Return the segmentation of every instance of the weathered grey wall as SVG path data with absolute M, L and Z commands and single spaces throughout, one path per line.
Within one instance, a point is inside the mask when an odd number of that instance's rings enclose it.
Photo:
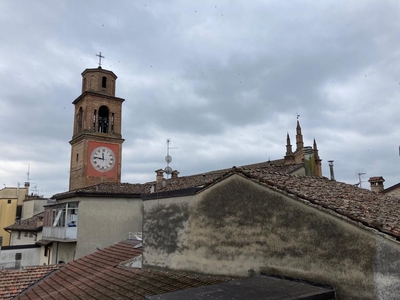
M 78 215 L 77 242 L 75 259 L 79 258 L 94 252 L 98 248 L 102 249 L 120 241 L 128 239 L 128 233 L 142 231 L 142 199 L 114 198 L 85 198 L 80 201 Z
M 250 268 L 257 272 L 264 272 L 309 280 L 332 285 L 337 288 L 338 299 L 395 299 L 399 292 L 399 277 L 400 247 L 398 243 L 391 241 L 331 214 L 325 212 L 236 175 L 194 197 L 144 201 L 144 265 L 194 271 L 212 274 L 223 274 L 237 276 L 247 276 Z M 168 243 L 163 242 L 159 232 L 168 237 Z
M 21 253 L 22 257 L 21 262 L 21 267 L 34 266 L 39 264 L 40 258 L 40 249 L 39 247 L 37 248 L 15 249 L 8 250 L 4 250 L 4 248 L 1 252 L 0 259 L 0 267 L 9 268 L 13 268 L 15 265 L 15 257 L 16 253 Z
M 66 263 L 70 262 L 74 260 L 74 258 L 76 247 L 76 243 L 74 242 L 67 242 L 69 243 L 63 242 L 53 242 L 52 248 L 51 249 L 52 253 L 51 257 L 52 261 L 52 264 L 56 264 L 60 261 L 62 261 Z

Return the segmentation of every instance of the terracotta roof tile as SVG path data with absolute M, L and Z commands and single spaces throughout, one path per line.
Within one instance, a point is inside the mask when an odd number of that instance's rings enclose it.
M 296 196 L 319 206 L 326 208 L 365 225 L 376 229 L 382 232 L 393 236 L 400 240 L 400 218 L 398 214 L 400 210 L 400 199 L 380 194 L 345 183 L 330 180 L 320 177 L 312 177 L 265 171 L 260 169 L 251 169 L 239 168 L 232 171 L 241 173 L 247 176 L 277 189 Z
M 187 176 L 183 176 L 176 178 L 165 179 L 165 184 L 159 182 L 153 181 L 142 184 L 118 183 L 103 183 L 75 190 L 53 195 L 52 198 L 59 199 L 85 194 L 88 195 L 96 195 L 100 194 L 107 195 L 115 194 L 124 195 L 134 195 L 149 194 L 153 186 L 155 192 L 177 190 L 202 186 L 209 184 L 232 170 L 232 168 L 229 168 Z M 284 165 L 282 160 L 275 160 L 243 166 L 244 168 L 251 169 L 260 169 L 278 172 L 290 173 L 300 168 L 303 164 Z
M 5 228 L 6 230 L 10 230 L 23 231 L 21 230 L 28 231 L 38 231 L 42 229 L 43 223 L 44 212 L 41 212 L 29 218 L 22 220 L 18 221 L 15 223 Z
M 34 283 L 56 270 L 59 269 L 60 265 L 49 265 L 47 266 L 43 266 L 27 267 L 23 269 L 19 270 L 6 270 L 0 271 L 0 299 L 2 300 L 11 299 L 29 286 Z
M 187 288 L 222 282 L 228 280 L 228 278 L 199 275 L 142 269 L 138 269 L 124 266 L 125 262 L 141 255 L 143 249 L 134 247 L 139 242 L 124 241 L 74 261 L 68 264 L 64 267 L 18 296 L 18 299 L 85 299 L 144 299 L 148 295 L 154 295 Z

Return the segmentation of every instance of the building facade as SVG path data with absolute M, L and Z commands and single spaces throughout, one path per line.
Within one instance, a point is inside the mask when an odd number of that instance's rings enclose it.
M 18 187 L 6 187 L 0 190 L 0 234 L 3 238 L 3 246 L 10 246 L 10 233 L 3 229 L 4 228 L 15 223 L 17 220 L 22 218 L 22 212 L 24 201 L 29 195 L 29 182 L 26 182 L 24 187 L 16 186 Z

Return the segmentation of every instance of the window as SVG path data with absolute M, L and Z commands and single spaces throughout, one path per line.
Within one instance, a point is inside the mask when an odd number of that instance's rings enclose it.
M 7 201 L 7 204 L 11 204 L 12 202 L 11 198 L 10 200 L 9 198 Z
M 18 234 L 17 239 L 21 239 L 21 231 L 18 231 Z
M 79 158 L 79 154 L 77 152 L 76 157 L 76 162 L 78 162 Z
M 24 233 L 24 237 L 28 237 L 28 232 L 26 230 Z
M 113 134 L 114 130 L 114 113 L 112 113 L 111 116 L 111 131 Z
M 80 107 L 77 115 L 77 125 L 79 133 L 81 130 L 82 132 L 83 118 L 83 109 L 84 108 Z
M 102 106 L 99 108 L 98 123 L 98 132 L 107 133 L 108 131 L 108 122 L 109 110 L 107 106 Z
M 29 237 L 33 237 L 33 232 L 29 232 Z
M 93 118 L 93 130 L 95 133 L 96 129 L 96 125 L 97 115 L 97 111 L 95 108 Z
M 102 88 L 106 88 L 107 79 L 104 75 L 102 78 Z

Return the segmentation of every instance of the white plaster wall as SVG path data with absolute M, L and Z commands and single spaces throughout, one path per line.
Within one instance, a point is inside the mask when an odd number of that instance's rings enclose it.
M 40 240 L 42 236 L 42 232 L 32 232 L 33 236 L 31 238 L 30 236 L 30 232 L 26 231 L 23 231 L 21 231 L 20 239 L 18 239 L 18 231 L 12 231 L 10 243 L 10 246 L 23 245 L 35 244 L 36 242 Z M 29 236 L 25 237 L 25 233 L 27 232 Z M 35 237 L 36 233 L 37 235 L 36 241 L 35 242 Z
M 102 249 L 109 246 L 124 240 L 128 239 L 128 233 L 142 231 L 142 200 L 130 198 L 82 198 L 79 204 L 77 234 L 77 243 L 75 259 L 79 258 L 94 252 L 98 249 Z
M 2 249 L 1 254 L 0 261 L 0 265 L 7 264 L 7 266 L 13 266 L 15 262 L 15 257 L 16 253 L 22 253 L 21 267 L 34 266 L 39 265 L 40 263 L 40 248 L 38 247 L 39 248 L 20 249 L 6 250 Z

